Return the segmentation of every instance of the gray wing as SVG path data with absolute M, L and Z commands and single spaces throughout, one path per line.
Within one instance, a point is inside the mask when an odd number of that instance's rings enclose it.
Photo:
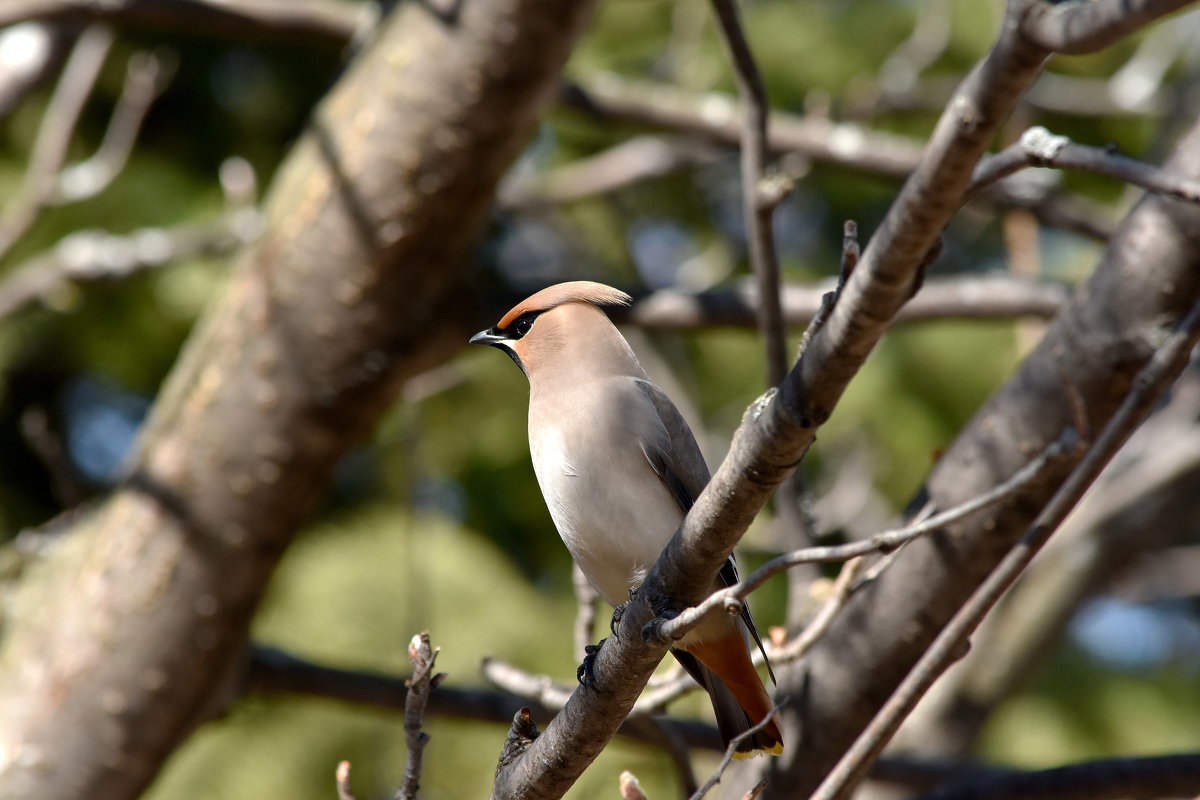
M 685 515 L 710 479 L 711 475 L 694 435 L 674 403 L 658 386 L 646 380 L 638 379 L 635 383 L 652 403 L 667 433 L 667 438 L 657 443 L 650 441 L 643 446 L 644 453 L 653 470 L 663 482 Z M 747 606 L 743 605 L 742 618 L 758 648 L 762 651 L 769 676 L 774 684 L 775 678 L 760 637 Z M 725 587 L 738 582 L 736 563 L 731 555 L 719 571 L 719 579 Z
M 637 379 L 634 383 L 652 404 L 666 432 L 666 438 L 648 439 L 643 446 L 643 451 L 652 468 L 666 486 L 682 512 L 686 514 L 710 479 L 710 473 L 693 433 L 672 401 L 660 388 L 647 380 Z

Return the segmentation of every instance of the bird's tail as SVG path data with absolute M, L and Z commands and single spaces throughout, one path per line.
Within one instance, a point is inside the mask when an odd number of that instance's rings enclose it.
M 745 665 L 739 665 L 739 672 L 732 675 L 728 683 L 691 653 L 683 650 L 672 650 L 672 653 L 690 675 L 708 692 L 723 745 L 727 747 L 732 740 L 754 727 L 772 713 L 773 704 L 744 649 Z M 777 755 L 782 752 L 782 739 L 777 719 L 773 718 L 759 730 L 738 743 L 734 757 L 743 758 L 762 753 Z M 749 675 L 741 676 L 740 671 L 749 666 Z

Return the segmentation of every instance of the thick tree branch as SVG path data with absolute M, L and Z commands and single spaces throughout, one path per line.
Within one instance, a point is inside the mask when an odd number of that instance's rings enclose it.
M 1109 46 L 1154 20 L 1193 3 L 1196 0 L 1089 0 L 1089 2 L 1070 2 L 1066 3 L 1040 2 L 1026 4 L 1019 20 L 1020 36 L 1031 44 L 1059 54 L 1076 55 L 1095 52 Z
M 373 28 L 379 22 L 379 4 L 368 0 L 360 2 L 338 2 L 334 0 L 171 0 L 122 0 L 118 2 L 97 2 L 93 0 L 6 0 L 0 11 L 0 27 L 32 20 L 81 23 L 108 21 L 115 25 L 175 31 L 191 35 L 202 33 L 245 39 L 275 39 L 334 48 L 344 46 L 357 36 Z
M 236 692 L 249 621 L 278 557 L 325 486 L 339 457 L 371 428 L 405 379 L 458 352 L 472 325 L 460 282 L 466 251 L 487 217 L 495 185 L 532 132 L 541 108 L 554 96 L 559 70 L 592 5 L 534 0 L 499 0 L 486 4 L 465 4 L 452 25 L 420 4 L 401 4 L 320 106 L 306 131 L 278 172 L 266 203 L 264 234 L 240 258 L 223 296 L 198 325 L 140 435 L 129 476 L 109 499 L 84 518 L 21 582 L 0 653 L 0 783 L 11 798 L 133 798 L 149 783 L 165 758 L 194 727 L 223 709 Z

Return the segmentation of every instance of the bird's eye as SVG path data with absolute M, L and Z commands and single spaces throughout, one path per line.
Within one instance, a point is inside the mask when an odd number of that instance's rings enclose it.
M 515 338 L 519 338 L 523 337 L 529 332 L 532 327 L 536 314 L 526 313 L 517 318 L 514 322 L 512 326 Z

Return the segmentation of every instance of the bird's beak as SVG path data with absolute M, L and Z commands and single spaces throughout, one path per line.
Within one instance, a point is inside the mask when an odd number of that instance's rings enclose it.
M 505 340 L 504 336 L 498 333 L 492 328 L 477 333 L 469 339 L 469 344 L 478 345 L 490 345 L 494 346 Z

